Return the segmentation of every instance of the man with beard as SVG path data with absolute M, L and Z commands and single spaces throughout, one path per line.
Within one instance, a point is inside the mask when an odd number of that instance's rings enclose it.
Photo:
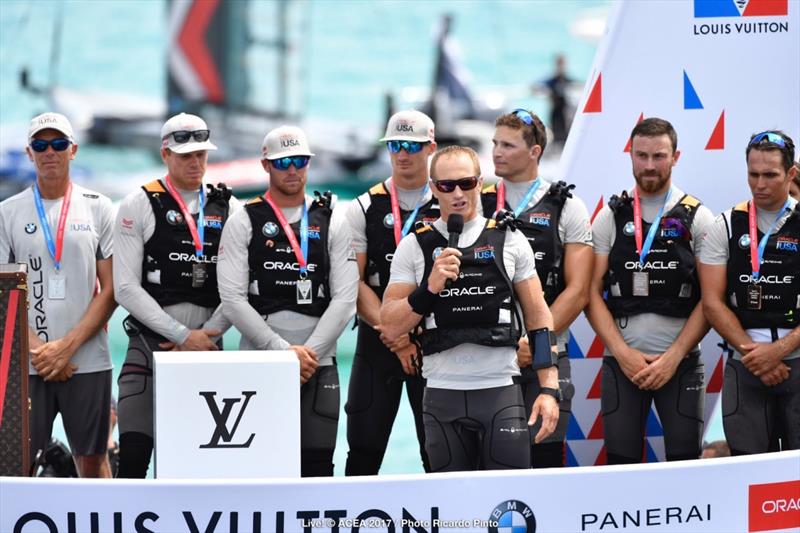
M 658 118 L 648 118 L 636 125 L 631 134 L 631 161 L 636 184 L 632 190 L 613 196 L 597 216 L 592 227 L 595 259 L 587 313 L 590 323 L 605 345 L 601 400 L 606 450 L 609 464 L 641 463 L 646 423 L 651 404 L 655 402 L 664 431 L 667 460 L 696 459 L 700 453 L 703 419 L 704 370 L 698 343 L 710 328 L 703 315 L 695 263 L 701 238 L 713 220 L 712 213 L 695 198 L 682 192 L 672 183 L 671 173 L 680 156 L 675 130 L 669 122 Z
M 717 218 L 705 237 L 700 258 L 700 270 L 705 312 L 713 326 L 733 350 L 726 364 L 722 396 L 723 424 L 732 455 L 762 453 L 776 449 L 773 445 L 780 436 L 782 450 L 800 448 L 800 298 L 800 259 L 798 239 L 800 235 L 800 203 L 789 195 L 789 187 L 798 170 L 793 166 L 794 142 L 782 131 L 770 130 L 752 136 L 746 149 L 748 182 L 753 198 L 726 211 Z
M 562 181 L 552 183 L 539 175 L 539 162 L 547 144 L 546 130 L 539 117 L 523 108 L 498 116 L 493 141 L 493 158 L 496 175 L 503 179 L 483 190 L 482 198 L 484 215 L 488 217 L 501 210 L 513 215 L 517 226 L 527 238 L 535 254 L 537 271 L 543 286 L 545 299 L 550 307 L 558 340 L 559 406 L 560 412 L 558 429 L 541 444 L 532 444 L 532 464 L 534 468 L 560 467 L 565 463 L 564 442 L 569 421 L 574 390 L 567 348 L 570 325 L 581 312 L 587 303 L 593 260 L 589 215 L 583 201 L 572 194 L 573 187 Z M 528 410 L 540 392 L 535 372 L 530 368 L 530 349 L 527 337 L 522 338 L 518 352 L 518 361 L 521 368 L 520 382 Z
M 182 113 L 169 119 L 161 129 L 161 156 L 168 170 L 164 178 L 154 180 L 127 196 L 121 203 L 114 228 L 116 260 L 113 275 L 117 302 L 131 313 L 123 322 L 129 338 L 127 355 L 119 377 L 118 415 L 120 438 L 119 478 L 145 478 L 153 449 L 153 351 L 173 349 L 183 351 L 218 350 L 218 336 L 231 325 L 222 315 L 216 280 L 216 261 L 222 229 L 230 213 L 241 206 L 222 183 L 216 187 L 204 182 L 209 151 L 217 147 L 209 141 L 210 132 L 204 120 L 198 116 Z
M 388 283 L 392 256 L 402 237 L 413 231 L 415 223 L 430 223 L 438 218 L 439 210 L 429 186 L 428 161 L 436 149 L 433 121 L 426 114 L 413 110 L 404 110 L 393 115 L 388 122 L 385 137 L 380 141 L 386 143 L 392 167 L 392 176 L 372 187 L 352 202 L 348 210 L 348 220 L 360 275 L 358 302 L 358 340 L 351 373 L 346 407 L 349 451 L 345 473 L 349 475 L 376 475 L 380 468 L 400 402 L 404 384 L 415 422 L 423 468 L 429 470 L 424 444 L 424 429 L 422 419 L 422 397 L 424 384 L 419 367 L 416 347 L 407 334 L 390 344 L 381 332 L 380 311 L 381 299 Z
M 358 284 L 358 276 L 355 259 L 350 257 L 350 235 L 341 210 L 334 208 L 335 199 L 328 193 L 313 197 L 306 194 L 307 175 L 312 155 L 305 134 L 301 129 L 293 126 L 281 126 L 269 132 L 262 142 L 262 166 L 269 174 L 269 189 L 265 194 L 248 202 L 243 210 L 231 217 L 223 232 L 218 269 L 219 289 L 225 314 L 242 334 L 240 350 L 294 350 L 300 363 L 301 476 L 333 476 L 333 460 L 340 404 L 339 381 L 335 358 L 337 340 L 355 312 Z

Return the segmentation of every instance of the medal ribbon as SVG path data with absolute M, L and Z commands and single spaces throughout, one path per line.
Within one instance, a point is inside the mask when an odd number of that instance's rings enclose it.
M 70 181 L 63 199 L 57 227 L 56 240 L 53 240 L 51 229 L 45 212 L 41 195 L 38 185 L 38 182 L 34 184 L 33 191 L 35 204 L 40 222 L 46 242 L 49 251 L 54 260 L 56 271 L 60 270 L 62 253 L 63 253 L 63 242 L 67 217 L 71 202 L 72 183 Z
M 514 209 L 514 214 L 517 218 L 526 209 L 529 203 L 541 184 L 541 181 L 538 177 L 531 185 L 523 198 L 520 202 L 516 209 Z M 497 186 L 497 193 L 496 212 L 505 208 L 505 183 L 502 179 Z
M 194 220 L 179 192 L 174 187 L 171 182 L 169 175 L 167 175 L 165 180 L 168 191 L 179 207 L 190 232 L 193 241 L 195 246 L 195 253 L 198 258 L 203 255 L 204 241 L 204 211 L 205 197 L 203 184 L 201 184 L 198 195 L 199 197 L 199 210 L 197 224 Z
M 422 196 L 404 224 L 400 227 L 401 217 L 397 192 L 393 177 L 391 180 L 391 191 L 390 198 L 393 221 L 393 227 L 396 246 L 398 246 L 403 237 L 405 237 L 413 224 L 420 209 L 424 202 L 429 189 L 429 183 L 426 183 Z
M 785 203 L 778 213 L 767 232 L 763 236 L 756 250 L 757 232 L 757 209 L 754 202 L 750 201 L 748 210 L 749 220 L 749 227 L 750 245 L 752 274 L 754 283 L 757 283 L 764 252 L 767 242 L 777 223 L 791 203 L 788 198 Z
M 659 228 L 661 219 L 672 192 L 672 187 L 667 191 L 663 204 L 652 223 L 647 235 L 644 243 L 642 243 L 643 233 L 643 227 L 638 186 L 634 188 L 634 221 L 635 231 L 636 249 L 639 256 L 639 262 L 643 265 L 652 245 L 655 235 Z
M 301 280 L 307 278 L 307 264 L 306 259 L 308 252 L 308 213 L 306 203 L 304 198 L 300 230 L 301 239 L 299 244 L 293 231 L 279 207 L 273 201 L 268 192 L 263 197 L 273 210 L 284 232 L 288 238 L 299 266 Z

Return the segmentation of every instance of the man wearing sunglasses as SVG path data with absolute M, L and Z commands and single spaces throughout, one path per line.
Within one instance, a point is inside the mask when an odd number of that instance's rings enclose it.
M 558 406 L 553 395 L 538 395 L 530 413 L 526 413 L 520 387 L 512 379 L 520 373 L 515 353 L 522 328 L 526 329 L 534 347 L 533 363 L 542 387 L 558 388 L 552 317 L 545 301 L 535 267 L 534 255 L 521 232 L 498 228 L 495 221 L 481 217 L 480 188 L 482 181 L 477 155 L 471 148 L 452 146 L 436 152 L 431 163 L 431 181 L 442 216 L 431 225 L 422 227 L 402 240 L 392 260 L 391 275 L 381 309 L 382 332 L 392 341 L 418 327 L 415 337 L 423 353 L 423 374 L 427 381 L 423 401 L 426 447 L 432 472 L 521 468 L 530 468 L 530 433 L 527 425 L 543 421 L 536 437 L 537 443 L 551 434 L 558 423 Z M 455 215 L 463 216 L 463 229 L 459 234 L 447 232 Z M 522 310 L 524 322 L 519 318 L 517 304 Z
M 749 186 L 753 197 L 726 211 L 717 218 L 705 237 L 700 256 L 700 275 L 705 313 L 715 330 L 724 338 L 730 349 L 724 376 L 722 404 L 724 430 L 733 455 L 760 453 L 774 450 L 771 444 L 780 436 L 782 449 L 800 449 L 800 205 L 789 193 L 789 187 L 798 170 L 793 165 L 795 150 L 793 140 L 781 131 L 771 130 L 752 136 L 745 151 Z
M 587 317 L 605 345 L 601 400 L 606 451 L 609 464 L 641 463 L 647 417 L 654 401 L 663 428 L 666 460 L 696 459 L 700 454 L 703 423 L 704 372 L 699 343 L 710 328 L 703 315 L 695 264 L 702 237 L 713 220 L 713 214 L 695 198 L 682 192 L 671 180 L 672 169 L 679 159 L 676 133 L 670 122 L 657 118 L 647 118 L 635 126 L 630 136 L 632 169 L 635 180 L 633 189 L 612 197 L 599 213 L 592 226 L 595 258 Z
M 341 209 L 334 209 L 335 199 L 329 194 L 311 196 L 306 194 L 307 177 L 312 155 L 305 133 L 298 127 L 282 126 L 269 132 L 262 143 L 262 165 L 269 174 L 269 189 L 265 194 L 250 201 L 242 211 L 231 218 L 223 233 L 219 265 L 219 288 L 225 313 L 242 334 L 240 350 L 294 350 L 300 362 L 301 434 L 301 476 L 333 476 L 333 460 L 340 404 L 339 381 L 335 360 L 337 339 L 354 315 L 358 288 L 356 265 L 350 256 L 350 235 Z
M 209 150 L 215 150 L 206 121 L 198 116 L 182 113 L 169 119 L 161 130 L 161 156 L 167 168 L 166 176 L 148 183 L 127 196 L 121 203 L 114 228 L 118 260 L 113 271 L 117 300 L 130 314 L 123 323 L 129 337 L 128 352 L 118 380 L 119 388 L 118 414 L 120 445 L 118 478 L 142 478 L 146 476 L 153 448 L 153 350 L 168 349 L 195 351 L 217 350 L 219 336 L 231 325 L 222 314 L 217 287 L 216 262 L 222 230 L 229 216 L 241 206 L 223 184 L 216 186 L 204 183 Z
M 399 242 L 418 222 L 431 223 L 439 217 L 439 211 L 429 187 L 428 161 L 436 149 L 433 121 L 425 114 L 415 110 L 405 110 L 394 114 L 388 122 L 385 135 L 380 141 L 386 143 L 392 166 L 392 175 L 357 198 L 348 208 L 348 221 L 360 276 L 358 303 L 358 339 L 351 373 L 345 410 L 347 414 L 347 433 L 349 449 L 345 475 L 375 475 L 379 471 L 400 402 L 404 382 L 415 421 L 417 438 L 424 471 L 429 470 L 424 444 L 424 428 L 422 418 L 422 398 L 424 382 L 418 367 L 417 349 L 408 335 L 400 336 L 395 343 L 390 343 L 382 331 L 380 316 L 381 299 L 388 283 L 392 257 Z
M 70 123 L 62 114 L 45 113 L 34 118 L 29 127 L 27 153 L 36 170 L 36 180 L 31 187 L 0 203 L 0 263 L 25 262 L 28 266 L 29 305 L 28 310 L 30 361 L 29 369 L 30 425 L 30 458 L 33 463 L 38 451 L 45 449 L 50 441 L 54 418 L 60 413 L 80 477 L 110 477 L 109 465 L 106 457 L 111 389 L 111 363 L 105 326 L 115 307 L 112 277 L 112 230 L 114 211 L 110 199 L 73 183 L 70 178 L 70 165 L 78 150 Z
M 490 217 L 499 212 L 506 216 L 513 216 L 516 225 L 527 238 L 535 256 L 537 272 L 542 283 L 546 301 L 550 307 L 558 337 L 559 356 L 558 360 L 559 388 L 555 391 L 560 409 L 559 423 L 555 432 L 539 445 L 532 442 L 532 464 L 534 468 L 559 467 L 564 465 L 565 450 L 564 445 L 574 391 L 568 354 L 569 327 L 587 303 L 593 258 L 589 217 L 584 203 L 571 192 L 574 187 L 562 182 L 549 182 L 539 175 L 539 163 L 547 143 L 546 131 L 539 117 L 523 108 L 497 117 L 493 146 L 493 159 L 496 174 L 501 180 L 483 190 L 482 199 L 484 215 Z M 522 338 L 517 356 L 522 374 L 518 379 L 522 387 L 527 409 L 531 408 L 536 397 L 541 393 L 536 374 L 530 367 L 530 349 L 527 337 Z

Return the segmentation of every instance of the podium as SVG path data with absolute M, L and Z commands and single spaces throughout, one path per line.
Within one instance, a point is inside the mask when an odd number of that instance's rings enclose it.
M 28 393 L 28 337 L 27 264 L 0 264 L 0 476 L 28 476 L 30 467 L 28 421 L 29 408 Z
M 294 351 L 237 351 L 185 352 L 154 352 L 155 368 L 154 409 L 155 477 L 164 479 L 300 477 L 300 386 L 299 363 Z

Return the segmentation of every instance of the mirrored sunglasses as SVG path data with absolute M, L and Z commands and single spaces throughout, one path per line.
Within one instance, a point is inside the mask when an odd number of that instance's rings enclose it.
M 786 148 L 786 140 L 780 135 L 776 133 L 770 132 L 763 132 L 753 137 L 749 144 L 750 146 L 759 144 L 763 142 L 774 144 L 782 148 Z
M 387 141 L 387 146 L 389 151 L 394 154 L 399 153 L 401 149 L 405 150 L 409 154 L 414 154 L 420 152 L 422 148 L 426 143 L 414 141 L 402 140 L 404 141 L 396 140 Z
M 291 165 L 294 165 L 297 170 L 301 169 L 307 166 L 310 160 L 310 156 L 289 156 L 272 160 L 270 161 L 273 167 L 282 171 L 288 170 Z
M 181 144 L 189 142 L 192 138 L 198 142 L 204 142 L 208 140 L 210 136 L 210 130 L 196 130 L 192 131 L 186 130 L 179 130 L 169 133 L 176 142 Z
M 58 152 L 65 151 L 72 144 L 71 141 L 65 138 L 58 138 L 48 141 L 40 139 L 35 139 L 30 142 L 30 146 L 33 151 L 41 153 L 47 150 L 48 146 L 52 146 L 54 150 Z

